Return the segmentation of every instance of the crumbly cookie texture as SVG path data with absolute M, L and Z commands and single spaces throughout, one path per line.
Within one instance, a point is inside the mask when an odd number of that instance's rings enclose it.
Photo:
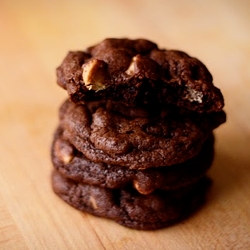
M 134 106 L 158 102 L 163 104 L 169 103 L 199 112 L 211 112 L 223 110 L 224 102 L 223 97 L 219 89 L 214 86 L 212 76 L 204 64 L 197 59 L 181 51 L 164 49 L 160 49 L 156 44 L 150 41 L 143 39 L 129 40 L 131 39 L 105 39 L 104 41 L 83 51 L 69 52 L 61 64 L 57 69 L 57 81 L 60 86 L 67 90 L 72 102 L 81 103 L 88 100 L 109 100 L 118 101 L 128 106 Z
M 144 170 L 134 170 L 118 165 L 113 165 L 102 163 L 97 163 L 90 160 L 82 153 L 75 148 L 69 141 L 63 138 L 63 129 L 58 128 L 55 134 L 51 152 L 52 161 L 56 170 L 65 177 L 76 181 L 88 184 L 112 189 L 116 188 L 133 187 L 140 193 L 145 195 L 153 192 L 158 189 L 167 190 L 172 190 L 189 185 L 194 182 L 203 177 L 212 164 L 214 153 L 214 138 L 212 134 L 207 141 L 206 141 L 197 155 L 186 162 L 168 167 L 157 167 Z
M 52 177 L 52 186 L 55 193 L 62 199 L 70 205 L 79 210 L 93 214 L 97 216 L 103 217 L 111 219 L 124 226 L 136 229 L 145 230 L 150 230 L 162 228 L 171 225 L 184 219 L 189 216 L 199 208 L 205 201 L 207 191 L 211 181 L 207 178 L 202 179 L 192 185 L 172 191 L 156 191 L 148 195 L 143 195 L 132 189 L 113 189 L 103 188 L 98 186 L 86 184 L 70 180 L 65 178 L 57 172 L 54 171 Z

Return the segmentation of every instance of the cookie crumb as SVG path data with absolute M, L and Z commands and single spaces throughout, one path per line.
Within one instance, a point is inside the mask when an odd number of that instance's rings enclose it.
M 191 102 L 195 102 L 193 101 L 200 103 L 202 103 L 202 99 L 203 95 L 202 92 L 200 92 L 196 90 L 192 89 L 188 87 L 187 86 L 187 90 L 188 92 L 184 98 L 185 99 L 189 100 Z

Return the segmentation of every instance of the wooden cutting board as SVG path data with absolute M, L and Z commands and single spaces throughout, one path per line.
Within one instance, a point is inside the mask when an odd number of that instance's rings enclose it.
M 60 0 L 24 1 L 0 0 L 0 9 L 0 140 L 0 249 L 135 249 L 220 249 L 250 249 L 250 23 L 250 2 L 242 0 L 220 1 L 167 1 L 161 0 L 148 1 L 137 0 L 118 1 L 112 0 L 102 1 L 94 0 L 90 1 L 78 0 L 72 1 Z M 216 156 L 212 169 L 208 172 L 214 182 L 208 197 L 208 203 L 192 217 L 181 223 L 165 229 L 147 232 L 128 229 L 108 220 L 98 218 L 77 211 L 67 205 L 54 195 L 51 189 L 50 177 L 52 166 L 50 159 L 50 146 L 53 132 L 58 122 L 58 107 L 67 96 L 65 92 L 56 85 L 55 69 L 69 50 L 83 49 L 107 37 L 148 38 L 158 43 L 160 47 L 164 47 L 183 50 L 203 61 L 214 75 L 214 82 L 223 92 L 226 102 L 225 110 L 228 116 L 228 122 L 216 130 Z

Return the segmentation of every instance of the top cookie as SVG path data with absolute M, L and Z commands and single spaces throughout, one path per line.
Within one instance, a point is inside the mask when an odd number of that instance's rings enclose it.
M 213 79 L 210 73 L 204 64 L 197 59 L 192 57 L 181 51 L 173 50 L 159 49 L 155 43 L 142 39 L 133 40 L 125 39 L 105 39 L 104 41 L 83 51 L 69 52 L 65 59 L 57 69 L 57 81 L 60 86 L 67 90 L 71 100 L 77 103 L 81 103 L 85 101 L 101 100 L 108 100 L 119 101 L 128 106 L 135 106 L 143 104 L 148 104 L 157 102 L 162 103 L 169 103 L 199 112 L 209 112 L 220 111 L 224 105 L 223 97 L 219 89 L 213 85 Z

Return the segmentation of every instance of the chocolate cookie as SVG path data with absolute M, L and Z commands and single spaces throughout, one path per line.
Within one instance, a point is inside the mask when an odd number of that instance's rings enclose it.
M 212 77 L 210 73 L 203 63 L 181 51 L 173 50 L 159 49 L 156 44 L 144 39 L 131 40 L 127 39 L 105 39 L 104 41 L 83 51 L 69 52 L 65 59 L 57 69 L 57 81 L 60 86 L 67 90 L 70 97 L 73 102 L 80 103 L 87 101 L 100 100 L 110 100 L 122 102 L 128 106 L 137 106 L 143 104 L 159 102 L 163 104 L 168 103 L 200 112 L 207 112 L 220 111 L 224 105 L 223 97 L 219 89 L 214 86 Z
M 133 185 L 139 193 L 146 194 L 152 193 L 156 189 L 170 190 L 179 188 L 193 183 L 205 175 L 212 163 L 214 155 L 214 150 L 213 146 L 214 142 L 214 137 L 211 135 L 207 141 L 203 145 L 201 150 L 198 155 L 184 163 L 168 167 L 151 168 L 144 170 L 132 170 L 128 168 L 117 165 L 113 165 L 102 163 L 96 163 L 89 160 L 68 141 L 63 138 L 62 133 L 63 133 L 62 129 L 58 128 L 55 134 L 52 146 L 52 161 L 56 170 L 65 177 L 76 181 L 92 185 L 95 185 L 107 188 L 122 188 Z
M 122 225 L 132 228 L 144 230 L 149 230 L 162 228 L 182 220 L 190 215 L 204 203 L 207 190 L 210 184 L 210 180 L 206 178 L 202 179 L 198 182 L 190 186 L 173 191 L 155 191 L 154 193 L 147 195 L 140 194 L 133 189 L 109 189 L 77 182 L 64 178 L 58 172 L 53 172 L 52 179 L 52 184 L 54 192 L 62 199 L 69 204 L 79 210 L 90 213 L 94 215 L 111 219 Z
M 125 108 L 120 104 L 115 104 L 112 102 L 85 102 L 85 104 L 75 104 L 67 100 L 60 108 L 60 125 L 64 131 L 64 137 L 70 142 L 91 161 L 124 166 L 134 169 L 145 169 L 150 167 L 169 166 L 183 162 L 195 156 L 200 150 L 204 141 L 207 139 L 213 129 L 225 121 L 225 114 L 223 111 L 204 115 L 190 112 L 184 112 L 180 109 L 159 107 L 151 113 L 147 109 L 139 108 Z

